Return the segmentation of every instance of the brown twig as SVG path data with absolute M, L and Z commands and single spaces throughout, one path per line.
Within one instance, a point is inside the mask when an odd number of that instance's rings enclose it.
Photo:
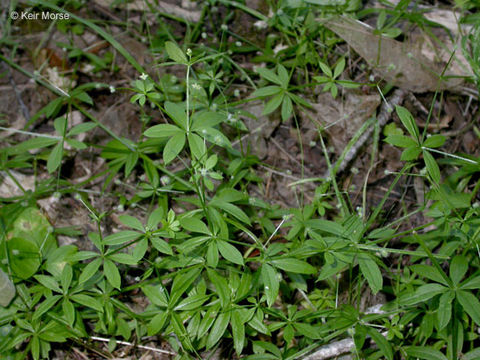
M 390 118 L 393 110 L 395 106 L 401 104 L 406 94 L 403 90 L 397 88 L 387 102 L 382 103 L 377 119 L 378 125 L 381 130 L 385 125 Z M 347 153 L 338 168 L 336 172 L 337 174 L 343 172 L 354 158 L 357 156 L 359 151 L 372 136 L 373 130 L 374 132 L 374 127 L 369 127 L 360 137 L 358 140 Z M 327 179 L 330 175 L 330 171 L 327 171 L 323 177 Z

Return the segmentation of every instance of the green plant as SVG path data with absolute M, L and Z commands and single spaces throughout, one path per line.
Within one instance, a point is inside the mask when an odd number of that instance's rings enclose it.
M 10 290 L 0 298 L 0 353 L 3 359 L 50 358 L 54 348 L 68 352 L 70 344 L 108 356 L 120 345 L 156 341 L 159 346 L 167 343 L 177 359 L 205 358 L 220 348 L 223 358 L 268 359 L 296 359 L 339 340 L 353 339 L 352 356 L 361 359 L 474 359 L 478 357 L 480 266 L 478 256 L 480 228 L 477 200 L 479 156 L 450 152 L 446 135 L 428 135 L 430 114 L 422 134 L 413 115 L 402 105 L 394 109 L 408 135 L 391 124 L 384 132 L 387 143 L 404 149 L 400 160 L 407 162 L 401 170 L 374 181 L 390 182 L 380 198 L 361 210 L 350 186 L 351 175 L 336 175 L 339 162 L 374 119 L 366 122 L 356 133 L 336 165 L 331 165 L 324 124 L 314 122 L 330 178 L 305 178 L 301 126 L 307 119 L 300 113 L 316 101 L 309 89 L 321 84 L 336 99 L 339 86 L 348 90 L 361 84 L 343 78 L 348 57 L 340 41 L 315 18 L 338 12 L 353 12 L 359 16 L 378 13 L 376 33 L 398 37 L 397 21 L 409 20 L 428 29 L 428 23 L 408 10 L 407 0 L 381 10 L 362 7 L 358 1 L 335 3 L 314 0 L 267 2 L 271 17 L 238 1 L 214 0 L 204 4 L 197 23 L 170 15 L 169 20 L 186 27 L 181 31 L 163 21 L 163 15 L 151 9 L 161 24 L 146 36 L 165 71 L 144 68 L 98 21 L 85 19 L 46 0 L 43 7 L 71 15 L 72 23 L 58 25 L 67 37 L 91 32 L 105 39 L 139 75 L 127 89 L 90 81 L 69 89 L 59 89 L 37 72 L 31 73 L 17 63 L 8 28 L 1 42 L 12 54 L 0 56 L 10 67 L 35 80 L 54 95 L 21 129 L 11 129 L 0 150 L 0 175 L 12 184 L 11 197 L 0 198 L 0 289 Z M 250 100 L 266 99 L 263 116 L 279 111 L 285 129 L 292 122 L 297 128 L 300 157 L 300 166 L 290 186 L 301 190 L 301 199 L 289 206 L 270 203 L 260 170 L 266 167 L 255 155 L 246 155 L 242 140 L 249 135 L 241 117 L 256 118 L 247 111 Z M 94 107 L 102 108 L 101 96 L 115 96 L 125 90 L 138 115 L 139 136 L 123 137 L 94 115 Z M 91 221 L 84 229 L 55 227 L 36 205 L 45 197 L 65 211 L 78 205 Z M 68 55 L 77 65 L 95 64 L 94 74 L 83 74 L 83 78 L 122 72 L 109 51 L 95 57 L 69 40 Z M 235 32 L 232 23 L 238 14 L 251 16 L 274 35 L 265 37 Z M 87 158 L 104 166 L 77 181 L 68 175 L 71 160 Z M 408 206 L 410 175 L 425 178 L 425 202 Z M 475 62 L 475 32 L 463 40 L 471 61 Z M 374 300 L 375 310 L 367 307 L 366 297 L 386 295 L 389 302 L 379 309 L 384 300 Z M 92 334 L 109 338 L 108 348 L 97 347 Z M 72 111 L 78 111 L 87 120 L 72 127 Z M 268 64 L 252 71 L 240 59 Z M 127 28 L 143 39 L 143 26 L 150 27 L 143 19 L 140 27 Z M 370 170 L 374 169 L 375 153 L 364 181 L 364 206 Z M 47 125 L 43 132 L 28 130 L 41 120 Z M 58 245 L 62 235 L 81 244 Z M 88 135 L 102 131 L 103 141 Z M 398 215 L 392 216 L 392 206 L 400 204 Z M 348 73 L 358 75 L 354 60 Z M 377 126 L 373 139 L 378 140 L 381 129 Z M 422 215 L 421 222 L 412 222 L 415 215 Z M 416 164 L 427 169 L 414 173 Z M 28 3 L 41 8 L 37 0 Z

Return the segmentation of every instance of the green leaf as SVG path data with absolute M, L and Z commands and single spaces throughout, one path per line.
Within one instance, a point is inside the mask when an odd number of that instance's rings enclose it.
M 366 327 L 367 334 L 369 334 L 376 344 L 387 360 L 393 360 L 393 356 L 394 356 L 392 348 L 390 344 L 385 337 L 372 327 Z
M 85 143 L 78 141 L 74 139 L 67 139 L 65 140 L 67 144 L 78 150 L 82 150 L 87 148 L 87 146 Z
M 41 284 L 45 287 L 53 291 L 60 293 L 62 293 L 62 291 L 58 283 L 52 276 L 40 275 L 35 275 L 34 278 Z
M 439 351 L 430 347 L 420 346 L 406 346 L 408 347 L 404 347 L 404 349 L 407 353 L 410 356 L 416 358 L 428 360 L 448 360 L 446 356 L 444 355 Z
M 210 280 L 213 284 L 215 286 L 216 292 L 220 300 L 221 306 L 223 307 L 227 306 L 230 301 L 230 290 L 227 282 L 225 278 L 219 275 L 216 270 L 211 269 L 207 268 L 207 273 Z
M 63 152 L 63 142 L 61 141 L 60 140 L 52 150 L 48 158 L 47 163 L 47 172 L 52 173 L 60 166 L 62 158 Z
M 114 288 L 119 289 L 120 289 L 121 285 L 121 279 L 120 274 L 117 267 L 111 260 L 105 258 L 104 263 L 104 267 L 103 265 L 105 275 L 108 281 Z
M 35 274 L 41 263 L 40 260 L 40 251 L 36 243 L 19 237 L 13 237 L 6 242 L 9 255 L 10 264 L 13 274 L 22 279 L 27 279 Z
M 333 77 L 333 75 L 332 71 L 328 65 L 320 61 L 319 62 L 320 67 L 324 74 L 331 78 Z
M 205 157 L 206 151 L 206 146 L 204 141 L 201 137 L 196 134 L 190 132 L 187 136 L 190 149 L 193 155 L 196 159 L 202 159 Z
M 70 326 L 74 326 L 73 325 L 75 321 L 75 308 L 71 301 L 67 300 L 69 299 L 64 299 L 62 303 L 62 308 L 65 318 Z
M 161 311 L 156 315 L 154 316 L 147 326 L 148 333 L 149 337 L 157 334 L 161 331 L 165 324 L 169 316 L 167 312 L 165 311 Z
M 480 358 L 480 348 L 477 348 L 468 352 L 463 355 L 462 360 L 479 360 Z
M 287 89 L 289 82 L 289 77 L 288 72 L 284 66 L 280 64 L 278 66 L 278 71 L 277 69 L 278 76 L 281 82 L 281 86 L 285 89 Z
M 446 292 L 448 288 L 439 284 L 426 284 L 417 288 L 415 292 L 402 295 L 399 299 L 400 304 L 410 306 L 408 305 L 413 305 L 421 302 L 425 302 L 439 294 Z
M 317 339 L 317 340 L 322 338 L 320 334 L 319 329 L 309 324 L 305 323 L 294 323 L 294 328 L 302 335 L 307 337 L 311 339 Z
M 470 289 L 480 289 L 480 276 L 477 275 L 476 277 L 470 278 L 465 281 L 461 284 L 460 288 L 465 290 Z
M 243 257 L 240 251 L 232 245 L 226 241 L 220 240 L 217 243 L 218 249 L 221 255 L 227 260 L 233 263 L 240 265 L 244 265 Z
M 86 307 L 88 307 L 103 313 L 104 309 L 102 305 L 98 300 L 93 297 L 83 294 L 75 294 L 70 296 L 70 297 L 73 301 Z
M 191 127 L 191 131 L 196 131 L 199 129 L 210 127 L 213 127 L 225 121 L 227 116 L 219 112 L 205 111 L 196 112 L 192 115 L 192 119 L 193 123 Z
M 178 133 L 169 139 L 163 151 L 163 157 L 165 165 L 169 164 L 172 160 L 174 160 L 177 155 L 181 152 L 184 147 L 186 139 L 185 138 L 185 134 L 183 133 Z
M 157 138 L 170 137 L 175 135 L 180 132 L 183 132 L 183 130 L 177 126 L 170 124 L 160 124 L 151 127 L 144 132 L 145 136 L 150 137 Z
M 268 86 L 260 88 L 255 91 L 250 95 L 253 97 L 266 97 L 274 95 L 279 93 L 282 92 L 282 88 L 278 86 L 274 85 L 270 86 Z
M 196 267 L 198 268 L 193 268 L 186 272 L 181 274 L 176 275 L 172 285 L 169 304 L 171 305 L 175 305 L 184 292 L 188 289 L 201 273 L 203 269 Z
M 311 219 L 306 222 L 306 227 L 309 227 L 315 230 L 319 230 L 342 237 L 344 236 L 346 231 L 344 227 L 340 224 L 335 222 L 321 219 Z
M 219 209 L 223 210 L 236 218 L 241 221 L 249 225 L 251 224 L 250 219 L 240 208 L 235 205 L 229 203 L 218 199 L 213 199 L 209 204 Z
M 260 76 L 278 85 L 282 86 L 282 82 L 281 80 L 272 70 L 264 68 L 257 68 L 256 71 Z
M 109 235 L 103 239 L 103 243 L 106 245 L 119 245 L 138 239 L 142 234 L 136 231 L 128 230 L 124 230 L 126 231 L 122 231 Z
M 81 284 L 89 280 L 98 270 L 102 262 L 102 258 L 97 258 L 85 266 L 85 267 L 80 275 L 79 280 L 79 284 Z
M 317 272 L 316 268 L 304 261 L 293 258 L 278 258 L 269 262 L 276 267 L 288 272 L 304 274 L 314 274 Z
M 377 294 L 381 290 L 383 286 L 383 278 L 380 270 L 377 264 L 370 255 L 366 254 L 359 254 L 358 259 L 359 266 L 362 273 L 365 277 L 373 293 L 373 294 Z
M 413 147 L 405 149 L 402 153 L 400 159 L 403 161 L 409 161 L 416 160 L 422 151 L 423 150 L 419 147 Z
M 176 62 L 182 64 L 187 65 L 188 61 L 186 56 L 182 50 L 178 47 L 178 45 L 171 41 L 167 41 L 166 43 L 165 41 L 165 48 L 169 57 Z
M 467 260 L 464 256 L 460 255 L 456 255 L 452 260 L 450 264 L 450 269 L 449 274 L 455 286 L 458 285 L 465 275 L 468 270 L 468 262 Z
M 444 278 L 440 273 L 437 268 L 436 268 L 432 266 L 421 264 L 416 264 L 418 265 L 413 265 L 409 267 L 416 273 L 428 279 L 438 282 L 447 286 L 449 285 Z
M 71 97 L 81 101 L 90 105 L 93 105 L 93 101 L 92 99 L 86 92 L 82 91 L 79 92 L 73 91 L 71 95 Z
M 437 148 L 441 146 L 445 143 L 446 139 L 443 135 L 436 134 L 429 137 L 424 141 L 423 145 L 424 147 L 433 148 Z
M 66 117 L 64 116 L 63 116 L 56 118 L 54 121 L 54 127 L 56 131 L 59 135 L 63 137 L 65 133 L 66 121 L 67 123 Z
M 289 96 L 285 96 L 283 99 L 281 110 L 281 113 L 282 121 L 286 122 L 291 115 L 293 111 L 293 106 L 292 101 Z
M 396 106 L 396 112 L 404 126 L 413 138 L 419 141 L 420 137 L 419 135 L 419 131 L 414 119 L 410 112 L 405 108 L 401 106 L 397 105 Z
M 216 268 L 218 264 L 219 258 L 217 242 L 216 241 L 212 241 L 208 246 L 206 255 L 207 265 L 213 268 Z
M 146 285 L 142 287 L 142 290 L 149 300 L 154 304 L 161 307 L 167 307 L 168 305 L 168 300 L 165 289 L 162 285 Z
M 166 112 L 171 119 L 181 128 L 185 130 L 187 129 L 187 116 L 184 107 L 176 103 L 171 102 L 167 101 L 164 106 Z
M 144 250 L 145 249 L 137 250 L 136 250 L 141 243 L 142 243 L 141 247 L 144 247 L 147 242 L 146 239 L 142 239 L 136 246 L 134 250 L 134 254 L 133 255 L 126 253 L 119 253 L 107 254 L 109 259 L 115 262 L 124 264 L 133 265 L 137 265 L 139 261 L 139 259 L 135 256 L 140 256 L 140 254 L 135 254 L 135 251 L 140 252 Z
M 447 326 L 450 321 L 452 312 L 452 304 L 455 294 L 453 291 L 448 291 L 440 296 L 439 302 L 439 306 L 437 311 L 438 329 L 439 331 L 443 329 Z
M 7 307 L 11 301 L 15 296 L 16 290 L 15 292 L 15 287 L 13 283 L 6 273 L 1 269 L 0 270 L 0 306 Z
M 230 320 L 230 316 L 231 312 L 221 312 L 217 318 L 210 331 L 206 344 L 206 348 L 209 349 L 216 345 L 216 344 L 221 338 L 225 332 L 226 329 Z
M 200 127 L 197 131 L 198 134 L 205 138 L 210 142 L 216 145 L 223 147 L 231 148 L 232 145 L 228 139 L 223 133 L 216 129 L 211 127 L 206 127 L 202 128 Z
M 334 70 L 333 77 L 334 78 L 336 78 L 344 71 L 345 67 L 345 58 L 341 58 L 339 62 L 337 64 Z
M 432 155 L 427 151 L 423 150 L 423 155 L 428 174 L 429 174 L 431 178 L 434 183 L 439 184 L 441 180 L 441 176 L 439 167 Z
M 263 110 L 262 115 L 267 115 L 271 113 L 277 109 L 280 105 L 282 102 L 284 98 L 284 94 L 282 93 L 280 93 L 272 98 L 272 99 L 268 101 Z
M 232 312 L 231 322 L 232 332 L 234 344 L 234 348 L 238 356 L 241 354 L 244 347 L 245 339 L 245 328 L 244 323 L 242 319 L 242 316 L 239 310 L 236 310 Z
M 73 277 L 73 273 L 72 266 L 69 264 L 65 264 L 65 265 L 63 268 L 62 274 L 60 279 L 62 287 L 63 290 L 67 290 L 72 282 Z
M 409 137 L 402 135 L 389 135 L 384 141 L 392 145 L 405 148 L 418 147 L 418 145 L 415 140 L 414 140 L 410 137 Z
M 144 257 L 148 249 L 148 239 L 144 237 L 144 238 L 137 242 L 133 251 L 131 255 L 127 254 L 120 253 L 114 254 L 112 256 L 117 255 L 126 256 L 123 258 L 119 258 L 120 261 L 116 260 L 115 261 L 125 264 L 135 265 L 136 264 Z M 113 260 L 114 260 L 111 256 L 109 257 Z
M 184 217 L 180 219 L 179 218 L 180 225 L 187 230 L 193 232 L 201 233 L 209 235 L 211 235 L 211 231 L 210 231 L 205 223 L 198 219 L 193 217 Z
M 67 135 L 69 137 L 81 134 L 89 131 L 97 127 L 97 124 L 93 122 L 86 122 L 77 125 L 70 129 Z
M 5 152 L 9 155 L 14 155 L 23 153 L 30 150 L 47 147 L 57 143 L 58 145 L 59 139 L 53 138 L 37 137 L 22 142 L 14 146 L 9 147 L 5 148 Z
M 126 225 L 126 226 L 142 232 L 146 231 L 145 230 L 142 223 L 136 218 L 132 216 L 128 215 L 120 215 L 118 218 L 122 224 Z
M 458 290 L 456 295 L 459 302 L 467 313 L 478 326 L 480 326 L 480 301 L 470 292 L 462 290 Z
M 277 277 L 277 273 L 271 265 L 264 263 L 261 269 L 261 276 L 264 286 L 265 293 L 267 298 L 267 303 L 270 308 L 278 296 L 279 288 L 279 281 Z
M 54 295 L 48 297 L 41 303 L 40 304 L 35 311 L 32 318 L 34 320 L 38 319 L 45 313 L 53 307 L 62 297 L 61 295 Z
M 209 296 L 200 294 L 189 296 L 188 297 L 184 299 L 177 305 L 174 308 L 175 311 L 189 311 L 197 309 L 209 298 Z
M 150 240 L 152 244 L 159 252 L 169 255 L 173 255 L 172 249 L 171 248 L 169 244 L 165 241 L 156 236 L 152 237 L 151 236 Z

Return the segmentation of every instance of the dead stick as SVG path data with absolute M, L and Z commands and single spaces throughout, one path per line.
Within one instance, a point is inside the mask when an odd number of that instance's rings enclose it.
M 324 360 L 339 356 L 345 354 L 350 353 L 355 347 L 354 341 L 350 338 L 346 338 L 320 347 L 313 353 L 302 359 L 303 360 Z M 380 308 L 385 304 L 376 304 L 366 309 L 365 314 L 384 314 L 385 312 Z M 382 336 L 386 336 L 388 332 L 381 332 Z
M 382 129 L 390 118 L 393 110 L 395 106 L 401 104 L 405 96 L 405 92 L 400 89 L 396 89 L 393 93 L 387 102 L 383 102 L 380 109 L 377 119 L 380 130 Z M 356 143 L 352 147 L 349 152 L 345 155 L 344 159 L 338 167 L 336 173 L 340 173 L 346 169 L 349 164 L 357 155 L 359 151 L 371 137 L 375 127 L 369 127 L 360 137 Z M 329 177 L 330 173 L 328 170 L 325 178 Z

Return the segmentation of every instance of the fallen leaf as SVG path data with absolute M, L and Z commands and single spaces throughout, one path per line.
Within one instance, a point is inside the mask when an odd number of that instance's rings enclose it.
M 451 78 L 447 76 L 456 75 L 447 70 L 445 74 L 448 78 L 440 79 L 443 68 L 441 64 L 436 63 L 428 58 L 422 53 L 421 44 L 415 43 L 410 40 L 402 42 L 373 33 L 374 29 L 368 25 L 360 21 L 341 16 L 332 18 L 326 22 L 325 26 L 334 32 L 344 40 L 385 79 L 402 89 L 420 93 L 422 92 L 457 88 L 463 83 L 463 79 Z

